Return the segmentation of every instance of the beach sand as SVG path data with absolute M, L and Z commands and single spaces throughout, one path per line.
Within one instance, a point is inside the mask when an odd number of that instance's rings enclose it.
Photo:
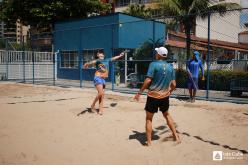
M 96 94 L 96 89 L 64 88 L 38 85 L 7 83 L 0 83 L 0 165 L 116 165 L 179 165 L 183 164 L 190 165 L 217 165 L 221 164 L 230 165 L 248 165 L 248 105 L 222 102 L 199 101 L 198 99 L 194 104 L 171 98 L 170 101 L 171 105 L 169 110 L 174 120 L 181 137 L 182 143 L 177 144 L 169 138 L 170 132 L 161 113 L 155 114 L 153 122 L 153 143 L 151 147 L 144 146 L 146 138 L 145 133 L 145 113 L 144 109 L 146 96 L 142 96 L 140 102 L 136 102 L 132 100 L 133 95 L 119 93 L 110 91 L 106 91 L 104 106 L 104 115 L 101 116 L 89 111 L 90 105 Z M 222 151 L 227 154 L 236 154 L 232 160 L 213 161 L 213 151 Z M 241 152 L 244 155 L 238 157 Z

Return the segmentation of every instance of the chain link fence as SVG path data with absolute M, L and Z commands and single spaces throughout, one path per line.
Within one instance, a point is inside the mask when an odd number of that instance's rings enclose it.
M 203 19 L 198 16 L 191 30 L 191 41 L 190 50 L 191 54 L 187 59 L 187 38 L 182 24 L 173 16 L 163 16 L 147 20 L 141 19 L 139 21 L 119 22 L 118 24 L 110 23 L 102 24 L 98 26 L 90 26 L 82 28 L 68 29 L 61 31 L 54 31 L 53 35 L 60 35 L 60 42 L 66 42 L 66 47 L 55 49 L 56 53 L 49 53 L 29 51 L 0 51 L 0 79 L 38 84 L 43 84 L 56 85 L 66 87 L 72 86 L 86 88 L 94 88 L 93 80 L 96 69 L 94 66 L 84 70 L 83 65 L 87 62 L 96 59 L 96 52 L 103 49 L 103 45 L 107 45 L 112 48 L 109 50 L 104 50 L 106 57 L 109 53 L 114 57 L 127 48 L 131 51 L 122 58 L 116 61 L 109 62 L 109 76 L 106 80 L 106 89 L 130 93 L 136 93 L 142 85 L 149 65 L 154 59 L 154 48 L 162 45 L 166 47 L 169 52 L 167 61 L 172 65 L 176 72 L 177 90 L 173 93 L 173 97 L 186 98 L 190 95 L 187 87 L 188 75 L 186 69 L 186 64 L 194 51 L 200 52 L 202 64 L 203 64 L 205 81 L 201 79 L 201 75 L 199 75 L 199 89 L 196 95 L 198 99 L 202 99 L 238 102 L 241 103 L 248 103 L 248 9 L 226 11 L 226 13 L 223 17 L 216 13 L 207 13 L 207 17 Z M 124 27 L 135 28 L 134 23 L 145 23 L 143 22 L 155 21 L 166 24 L 164 40 L 160 40 L 157 36 L 157 32 L 162 30 L 152 24 L 149 25 L 149 36 L 139 42 L 138 46 L 128 47 L 129 46 L 118 47 L 114 39 L 113 35 L 117 27 Z M 105 30 L 99 37 L 99 42 L 96 42 L 89 38 L 85 41 L 80 40 L 87 34 L 93 35 L 96 32 L 101 30 L 103 26 Z M 126 33 L 126 38 L 131 38 L 142 37 L 142 29 L 137 29 L 133 37 Z M 105 44 L 104 37 L 104 33 L 112 38 L 111 42 Z M 73 48 L 72 40 L 73 40 L 81 46 Z M 79 35 L 70 34 L 73 31 Z M 86 46 L 90 43 L 95 43 L 90 46 Z M 123 38 L 122 42 L 125 42 L 125 38 Z

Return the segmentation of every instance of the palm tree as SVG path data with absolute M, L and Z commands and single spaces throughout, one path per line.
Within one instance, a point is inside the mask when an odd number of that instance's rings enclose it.
M 127 9 L 124 12 L 124 13 L 129 14 L 133 16 L 141 17 L 143 18 L 147 18 L 151 17 L 151 13 L 150 10 L 151 10 L 150 8 L 146 8 L 144 4 L 141 5 L 137 4 L 132 4 L 130 5 L 129 5 Z
M 217 4 L 212 2 L 214 1 L 210 0 L 160 0 L 158 4 L 157 9 L 162 11 L 163 13 L 164 14 L 172 16 L 175 16 L 176 21 L 181 22 L 179 23 L 183 25 L 185 34 L 186 35 L 187 59 L 189 59 L 190 55 L 191 35 L 191 31 L 195 25 L 196 19 L 196 18 L 201 17 L 199 18 L 205 19 L 208 15 L 208 14 L 212 12 L 216 12 L 223 16 L 226 14 L 228 9 L 232 9 L 239 8 L 241 7 L 237 4 L 235 3 L 219 3 Z

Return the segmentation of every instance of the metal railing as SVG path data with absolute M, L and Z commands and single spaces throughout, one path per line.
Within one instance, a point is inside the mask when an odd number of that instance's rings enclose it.
M 248 27 L 245 26 L 245 19 L 238 20 L 244 12 L 248 12 L 247 8 L 242 10 L 230 10 L 226 17 L 221 17 L 216 13 L 209 13 L 212 15 L 203 20 L 196 20 L 196 31 L 194 36 L 191 36 L 191 53 L 195 50 L 200 52 L 202 61 L 204 66 L 206 81 L 199 80 L 199 89 L 197 93 L 197 98 L 202 99 L 222 101 L 230 101 L 240 103 L 248 103 L 248 91 L 242 91 L 242 95 L 236 96 L 231 96 L 231 89 L 244 89 L 237 86 L 239 81 L 248 81 L 248 47 L 243 43 L 239 43 L 239 34 L 243 31 L 248 31 Z M 94 88 L 93 79 L 95 70 L 94 67 L 89 69 L 83 69 L 82 66 L 86 60 L 94 59 L 96 51 L 92 53 L 88 51 L 87 56 L 84 50 L 92 50 L 95 46 L 90 46 L 85 48 L 80 47 L 75 49 L 67 50 L 63 47 L 59 48 L 65 52 L 73 51 L 68 58 L 66 53 L 61 52 L 57 54 L 49 52 L 45 53 L 41 52 L 25 51 L 0 51 L 0 79 L 38 84 L 48 84 L 66 87 L 71 86 L 86 88 Z M 138 91 L 144 79 L 149 65 L 154 59 L 154 48 L 159 45 L 155 40 L 156 26 L 150 26 L 151 36 L 149 41 L 145 40 L 138 46 L 132 49 L 124 58 L 114 62 L 109 62 L 109 77 L 107 80 L 107 89 L 112 90 L 130 93 L 134 93 Z M 188 97 L 188 93 L 187 84 L 188 78 L 186 70 L 186 37 L 184 32 L 180 32 L 180 22 L 170 24 L 173 19 L 178 17 L 168 16 L 163 16 L 153 19 L 159 21 L 163 21 L 167 24 L 165 45 L 169 51 L 168 58 L 176 72 L 177 89 L 174 93 L 173 97 Z M 61 30 L 53 33 L 64 34 L 72 33 L 75 31 L 82 33 L 91 29 L 92 33 L 100 28 L 105 27 L 110 31 L 114 32 L 115 25 L 123 28 L 134 23 L 148 22 L 152 19 L 145 20 L 140 20 L 132 22 L 132 21 L 117 23 L 119 24 L 112 23 L 86 27 L 75 27 Z M 111 45 L 111 49 L 108 53 L 112 55 L 116 55 L 123 50 L 128 48 L 115 48 L 115 43 L 112 39 Z M 96 44 L 95 49 L 102 49 L 102 45 Z M 245 14 L 244 16 L 248 23 L 248 18 Z M 134 36 L 124 36 L 128 38 Z M 174 42 L 169 42 L 172 38 Z M 222 28 L 218 28 L 219 24 Z M 73 33 L 70 38 L 73 38 Z

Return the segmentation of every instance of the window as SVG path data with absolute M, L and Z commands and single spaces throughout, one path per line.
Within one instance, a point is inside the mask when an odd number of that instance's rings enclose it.
M 96 59 L 97 52 L 99 51 L 103 51 L 103 49 L 101 48 L 97 49 L 84 49 L 83 52 L 83 65 L 85 63 Z M 95 68 L 95 65 L 91 66 L 89 67 L 91 68 Z
M 76 51 L 61 51 L 61 60 L 60 67 L 65 68 L 78 68 L 78 52 Z

